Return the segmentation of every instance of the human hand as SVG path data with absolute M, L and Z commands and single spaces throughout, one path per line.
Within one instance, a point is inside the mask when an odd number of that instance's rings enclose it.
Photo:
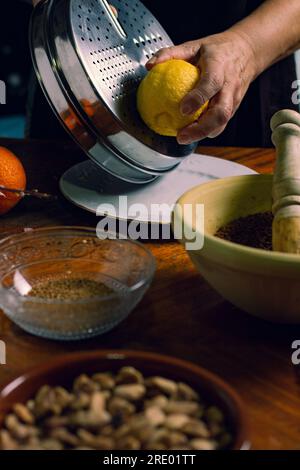
M 256 64 L 255 54 L 248 38 L 239 33 L 229 30 L 225 32 L 194 41 L 187 42 L 181 45 L 162 49 L 156 53 L 152 59 L 146 64 L 149 70 L 155 65 L 170 59 L 182 59 L 191 62 L 199 67 L 202 72 L 202 77 L 195 88 L 187 94 L 181 103 L 181 112 L 186 115 L 194 114 L 206 101 L 210 100 L 209 106 L 206 112 L 202 114 L 198 121 L 191 124 L 178 132 L 177 139 L 180 144 L 188 144 L 208 137 L 213 138 L 221 134 L 237 110 L 250 84 L 258 74 L 258 68 Z

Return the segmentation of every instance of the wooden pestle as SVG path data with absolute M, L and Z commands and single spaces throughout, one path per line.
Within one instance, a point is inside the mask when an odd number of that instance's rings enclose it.
M 300 114 L 295 111 L 289 110 L 283 110 L 276 113 L 271 120 L 272 140 L 276 148 L 277 157 L 272 189 L 274 218 L 272 230 L 272 238 L 273 250 L 288 253 L 300 253 Z

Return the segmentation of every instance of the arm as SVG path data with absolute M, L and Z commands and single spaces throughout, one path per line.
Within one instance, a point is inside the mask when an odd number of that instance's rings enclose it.
M 249 41 L 257 58 L 258 74 L 274 63 L 280 60 L 294 52 L 300 47 L 300 2 L 297 0 L 267 0 L 251 15 L 231 28 L 232 31 L 235 31 L 243 36 Z
M 266 0 L 261 6 L 250 15 L 223 33 L 214 35 L 177 46 L 160 50 L 148 64 L 149 69 L 157 63 L 173 58 L 179 58 L 197 63 L 203 72 L 203 76 L 196 88 L 185 97 L 181 105 L 182 114 L 192 114 L 209 99 L 210 105 L 207 111 L 198 122 L 192 124 L 179 132 L 177 139 L 183 144 L 201 140 L 207 137 L 216 137 L 224 130 L 228 122 L 237 110 L 251 82 L 269 66 L 290 54 L 300 46 L 300 0 Z

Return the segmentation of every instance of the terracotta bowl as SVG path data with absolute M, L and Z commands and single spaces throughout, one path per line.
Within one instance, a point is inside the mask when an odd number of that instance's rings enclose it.
M 116 371 L 121 367 L 130 365 L 139 369 L 145 376 L 156 375 L 161 375 L 167 378 L 185 382 L 196 389 L 208 403 L 218 406 L 224 412 L 228 426 L 234 437 L 232 449 L 245 449 L 249 447 L 247 439 L 247 421 L 240 398 L 232 388 L 215 375 L 204 369 L 188 362 L 170 357 L 147 352 L 129 351 L 104 351 L 100 351 L 65 355 L 23 374 L 4 387 L 0 393 L 0 427 L 3 422 L 4 417 L 16 402 L 24 402 L 33 397 L 41 386 L 46 384 L 70 387 L 75 377 L 83 373 L 90 374 L 103 371 Z
M 235 219 L 260 212 L 270 211 L 272 206 L 272 175 L 248 175 L 225 178 L 197 186 L 184 194 L 179 200 L 173 215 L 173 224 L 184 226 L 186 233 L 190 233 L 194 230 L 203 235 L 203 230 L 197 230 L 195 221 L 197 216 L 195 210 L 198 204 L 204 204 L 204 245 L 202 249 L 188 250 L 188 254 L 199 271 L 209 284 L 225 298 L 244 311 L 270 321 L 285 323 L 300 323 L 300 255 L 282 253 L 247 247 L 213 236 L 218 229 Z M 184 212 L 181 208 L 186 205 L 190 205 L 193 210 Z M 183 238 L 182 242 L 186 245 L 187 240 Z

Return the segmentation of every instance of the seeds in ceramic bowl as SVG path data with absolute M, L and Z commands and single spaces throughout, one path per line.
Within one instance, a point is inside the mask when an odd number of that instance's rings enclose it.
M 236 219 L 221 228 L 216 232 L 215 236 L 236 243 L 254 248 L 258 248 L 266 250 L 272 250 L 272 230 L 273 214 L 270 212 L 263 212 L 250 215 Z
M 202 399 L 198 392 L 187 384 L 158 376 L 146 377 L 137 369 L 127 366 L 120 369 L 117 373 L 103 372 L 90 376 L 83 374 L 75 379 L 72 387 L 68 389 L 58 386 L 45 385 L 39 389 L 35 396 L 25 404 L 15 404 L 9 413 L 4 417 L 3 426 L 0 432 L 0 450 L 28 450 L 32 449 L 49 450 L 80 449 L 115 450 L 216 450 L 230 447 L 232 440 L 231 433 L 222 410 Z

